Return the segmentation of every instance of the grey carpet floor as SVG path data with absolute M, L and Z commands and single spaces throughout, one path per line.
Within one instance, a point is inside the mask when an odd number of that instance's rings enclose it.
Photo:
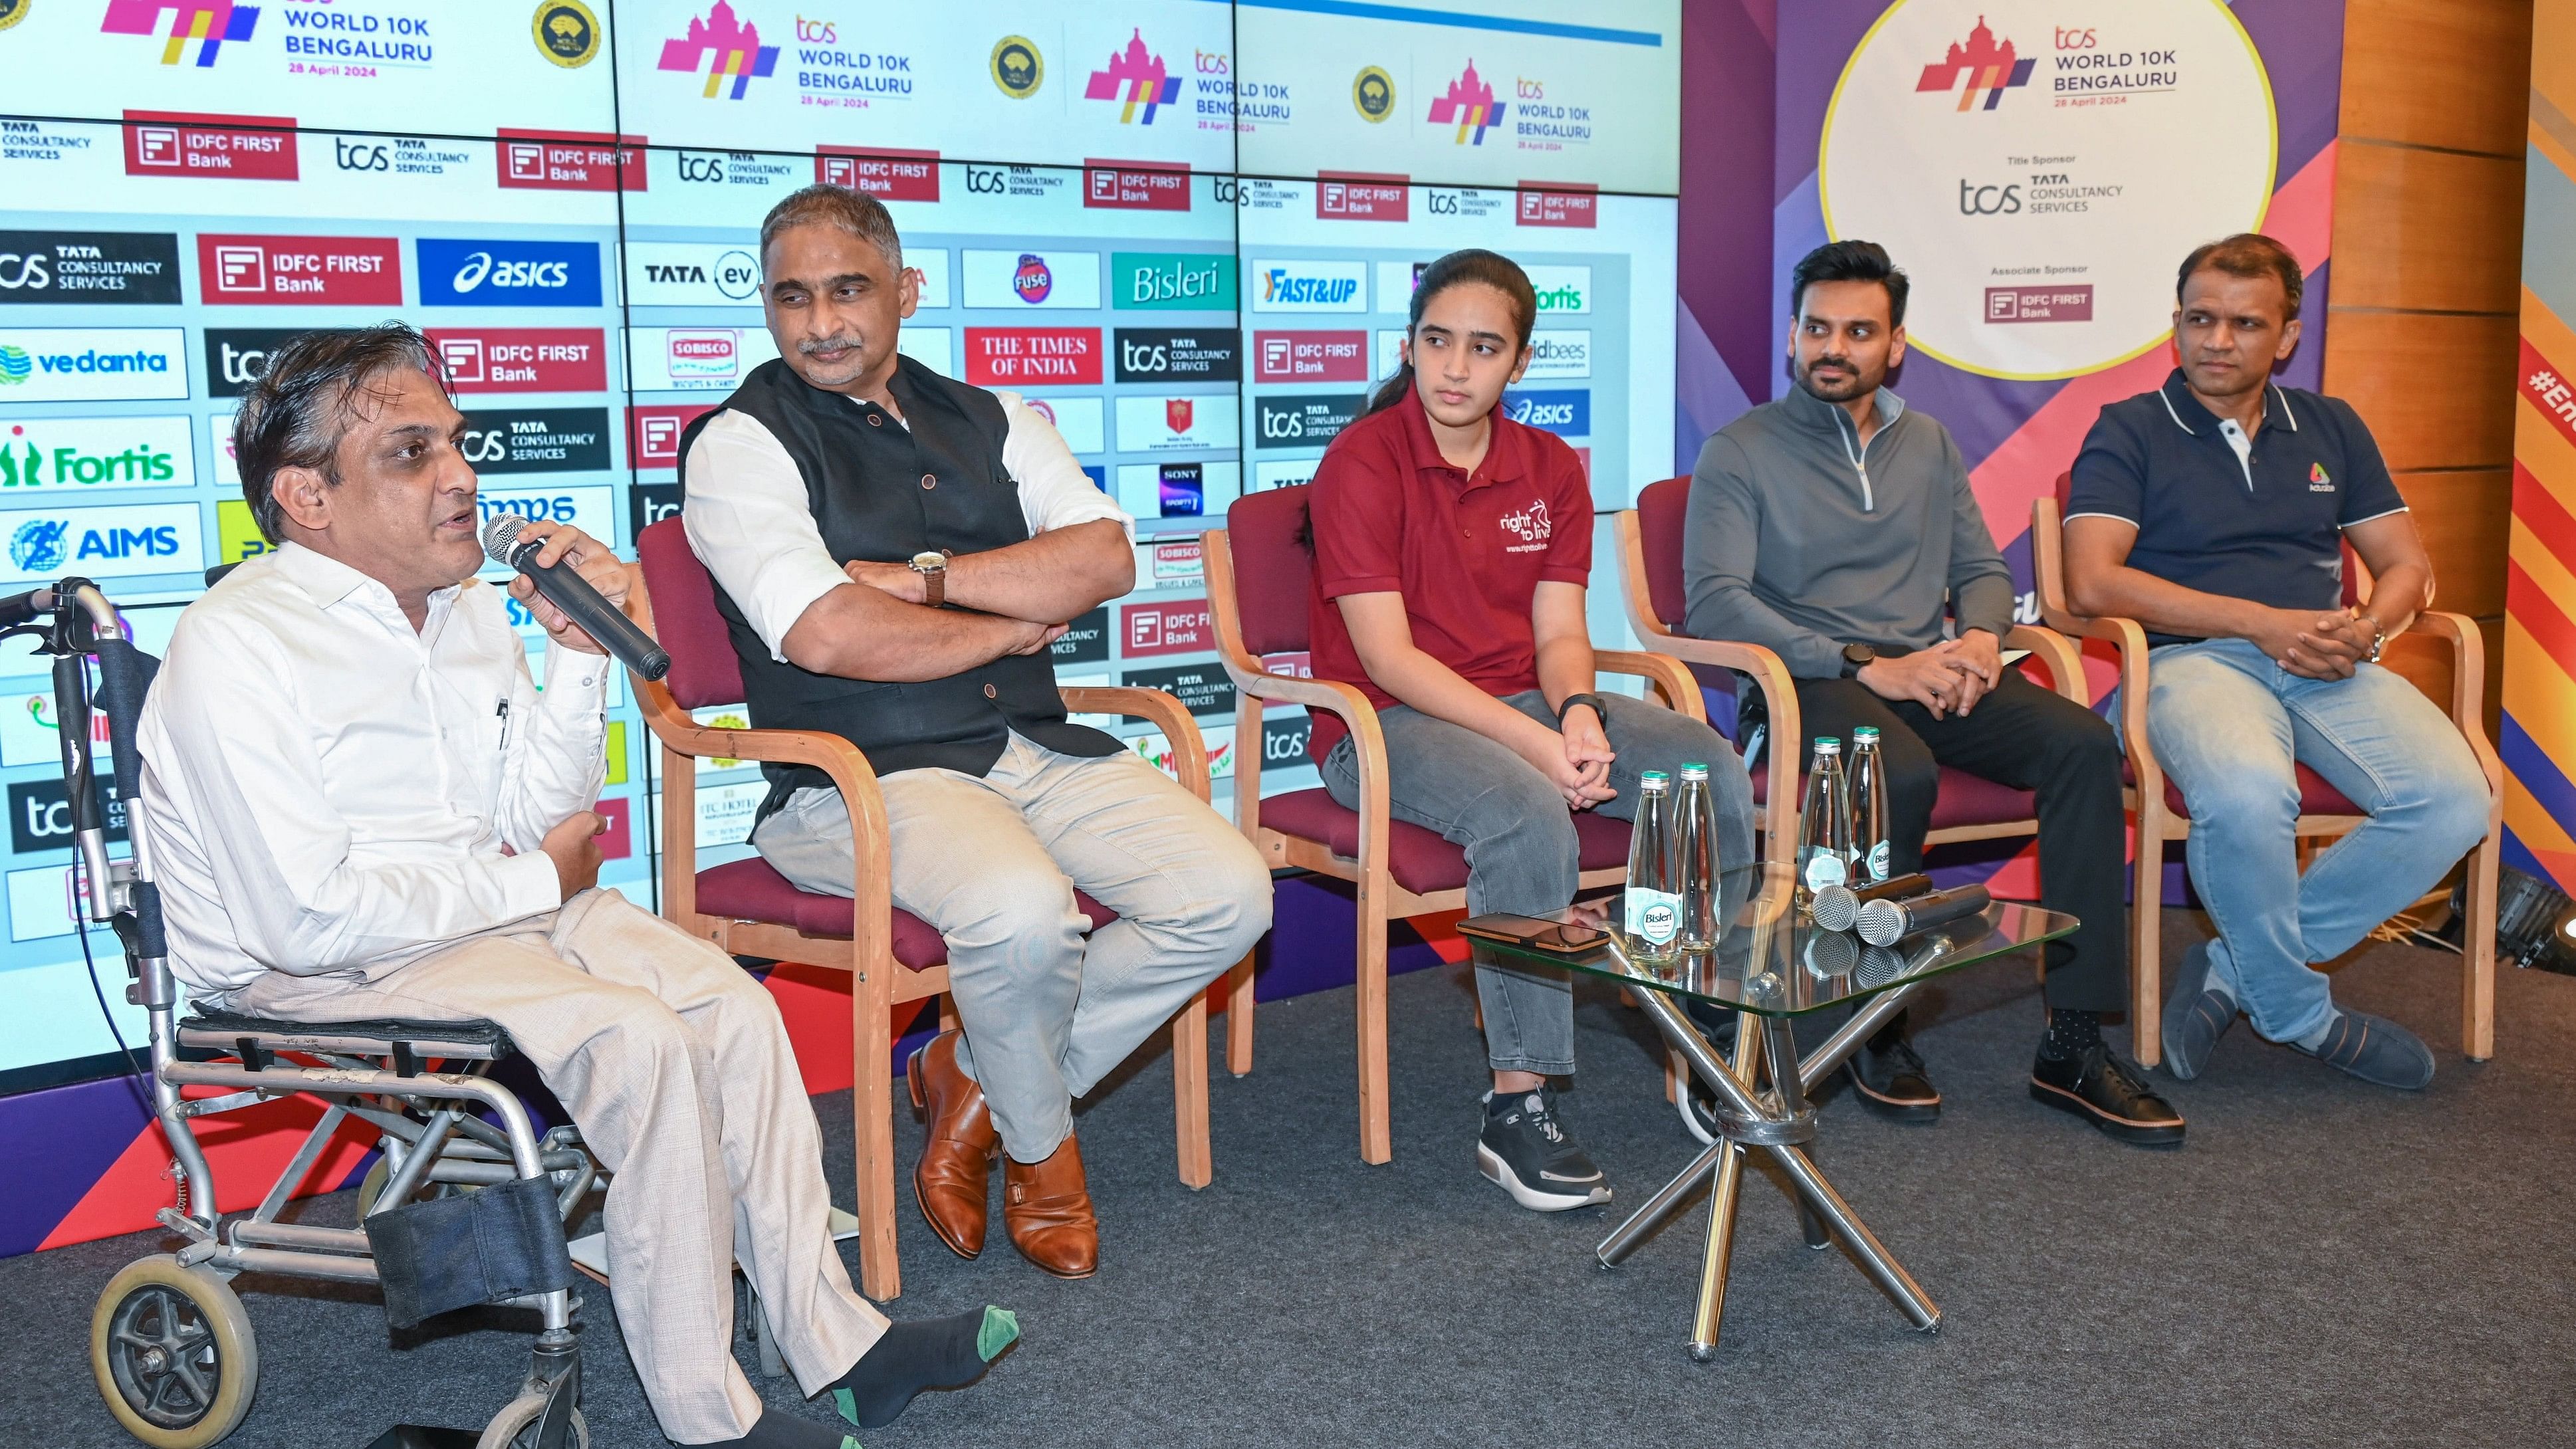
M 977 1388 L 923 1399 L 868 1447 L 1226 1445 L 2539 1445 L 2576 1443 L 2571 1166 L 2576 1164 L 2576 979 L 2508 973 L 2498 984 L 2498 1058 L 2476 1066 L 2459 1057 L 2456 958 L 2378 945 L 2336 973 L 2339 998 L 2417 1026 L 2441 1059 L 2431 1091 L 2401 1096 L 2365 1087 L 2237 1028 L 2199 1082 L 2165 1083 L 2192 1123 L 2182 1152 L 2131 1150 L 2028 1100 L 2023 1084 L 2040 1012 L 2027 966 L 1998 962 L 1950 979 L 1918 1011 L 1919 1043 L 1950 1103 L 1931 1128 L 1881 1123 L 1838 1091 L 1822 1107 L 1819 1160 L 1946 1313 L 1938 1335 L 1918 1335 L 1839 1252 L 1808 1253 L 1775 1179 L 1749 1184 L 1719 1360 L 1701 1367 L 1684 1358 L 1705 1210 L 1691 1210 L 1613 1273 L 1592 1265 L 1607 1210 L 1541 1216 L 1519 1210 L 1472 1170 L 1480 1058 L 1460 969 L 1399 977 L 1392 991 L 1396 1161 L 1376 1169 L 1358 1161 L 1347 990 L 1262 1006 L 1257 1071 L 1212 1084 L 1216 1182 L 1193 1195 L 1174 1178 L 1167 1058 L 1142 1058 L 1086 1108 L 1080 1130 L 1104 1224 L 1104 1271 L 1089 1283 L 1056 1283 L 1021 1262 L 1000 1237 L 979 1262 L 958 1261 L 902 1206 L 903 1316 L 952 1312 L 990 1300 L 1019 1310 L 1028 1336 Z M 524 1315 L 466 1314 L 391 1336 L 372 1297 L 299 1283 L 241 1280 L 265 1361 L 255 1410 L 228 1444 L 245 1449 L 357 1449 L 392 1420 L 477 1425 L 509 1395 L 525 1362 Z M 83 1350 L 92 1300 L 109 1273 L 159 1240 L 142 1235 L 0 1262 L 0 1444 L 12 1449 L 127 1444 L 95 1398 Z M 1695 1151 L 1664 1102 L 1648 1027 L 1607 988 L 1578 994 L 1582 1076 L 1566 1111 L 1631 1203 Z M 595 1445 L 660 1446 L 604 1295 L 586 1310 L 587 1412 Z M 847 1200 L 847 1097 L 817 1099 L 837 1191 Z M 777 1409 L 828 1414 L 757 1372 Z M 2165 936 L 2172 956 L 2205 928 L 2174 911 Z M 312 1221 L 346 1221 L 346 1194 L 312 1204 Z M 896 1129 L 907 1169 L 921 1138 L 907 1114 Z

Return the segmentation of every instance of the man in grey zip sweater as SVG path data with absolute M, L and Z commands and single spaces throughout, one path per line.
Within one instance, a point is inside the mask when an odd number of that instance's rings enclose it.
M 2185 1123 L 2100 1036 L 2100 1014 L 2122 1008 L 2126 975 L 2120 750 L 2106 721 L 2000 663 L 2000 642 L 2012 627 L 2013 590 L 1954 440 L 1937 421 L 1908 409 L 1882 382 L 1903 356 L 1907 279 L 1877 244 L 1847 240 L 1816 249 L 1794 269 L 1789 347 L 1796 386 L 1784 397 L 1752 409 L 1707 440 L 1693 473 L 1685 544 L 1686 630 L 1696 636 L 1763 645 L 1781 656 L 1795 682 L 1803 737 L 1770 743 L 1806 755 L 1810 741 L 1874 727 L 1886 767 L 1888 818 L 1883 858 L 1864 840 L 1855 873 L 1885 878 L 1919 869 L 1943 765 L 2037 796 L 2042 905 L 2080 918 L 2077 934 L 2046 947 L 2048 1024 L 2032 1071 L 2031 1095 L 2139 1145 L 2179 1145 Z M 1941 1101 L 1897 1019 L 1852 1059 L 1853 1079 L 1865 1103 L 1902 1120 L 1931 1121 Z

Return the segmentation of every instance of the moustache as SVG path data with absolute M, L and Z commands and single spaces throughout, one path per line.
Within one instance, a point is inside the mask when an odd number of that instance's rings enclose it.
M 1822 369 L 1837 368 L 1857 374 L 1859 370 L 1847 357 L 1828 355 L 1817 358 L 1810 363 L 1807 370 L 1811 373 Z
M 835 336 L 830 338 L 800 340 L 797 344 L 797 349 L 801 355 L 812 356 L 824 351 L 858 350 L 862 340 L 854 336 Z

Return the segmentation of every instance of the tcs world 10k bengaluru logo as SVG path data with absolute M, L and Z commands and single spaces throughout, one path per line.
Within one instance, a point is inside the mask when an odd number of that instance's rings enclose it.
M 1917 92 L 1947 92 L 1955 87 L 1960 88 L 1959 112 L 1974 109 L 1995 110 L 2006 90 L 2026 86 L 2036 65 L 2036 58 L 2017 58 L 2013 43 L 2008 39 L 1998 42 L 1981 15 L 1965 44 L 1951 42 L 1945 60 L 1924 66 L 1916 87 Z M 1975 105 L 1981 95 L 1985 98 L 1982 108 Z
M 166 10 L 172 17 L 160 59 L 161 65 L 181 65 L 191 41 L 196 43 L 194 64 L 199 67 L 214 67 L 225 41 L 245 42 L 251 39 L 260 14 L 260 8 L 227 0 L 110 0 L 100 27 L 101 34 L 157 35 L 159 18 Z
M 1447 90 L 1431 102 L 1427 119 L 1434 124 L 1456 126 L 1453 144 L 1480 145 L 1487 131 L 1502 124 L 1509 104 L 1496 101 L 1491 83 L 1481 80 L 1471 59 L 1461 76 L 1451 82 Z
M 751 78 L 767 78 L 774 73 L 780 48 L 762 45 L 756 24 L 739 20 L 727 0 L 718 0 L 705 17 L 690 20 L 683 37 L 665 40 L 657 69 L 695 74 L 703 64 L 707 73 L 703 97 L 714 99 L 730 80 L 725 99 L 743 100 Z
M 1113 100 L 1121 102 L 1120 124 L 1152 124 L 1159 108 L 1177 103 L 1182 87 L 1182 77 L 1168 73 L 1162 56 L 1149 53 L 1139 29 L 1131 32 L 1131 41 L 1123 51 L 1113 54 L 1105 69 L 1090 72 L 1084 98 L 1092 100 Z

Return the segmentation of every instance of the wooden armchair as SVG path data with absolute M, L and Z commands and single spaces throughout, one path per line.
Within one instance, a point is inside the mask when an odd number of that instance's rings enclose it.
M 1273 867 L 1297 867 L 1357 884 L 1357 1030 L 1362 1159 L 1375 1165 L 1391 1160 L 1386 1013 L 1388 919 L 1463 909 L 1468 871 L 1463 850 L 1435 832 L 1390 818 L 1387 759 L 1376 708 L 1349 684 L 1296 677 L 1267 667 L 1261 656 L 1307 650 L 1312 553 L 1303 539 L 1310 489 L 1301 485 L 1252 494 L 1231 506 L 1227 527 L 1202 536 L 1210 604 L 1222 660 L 1238 691 L 1236 822 Z M 1358 756 L 1362 808 L 1346 810 L 1321 787 L 1261 798 L 1262 716 L 1274 702 L 1330 712 L 1348 725 Z M 1629 825 L 1588 811 L 1574 813 L 1583 889 L 1623 882 L 1629 846 Z M 1645 679 L 1671 708 L 1705 719 L 1697 688 L 1679 662 L 1651 654 L 1597 649 L 1598 669 Z M 1254 1008 L 1250 965 L 1236 967 L 1227 1018 L 1228 1064 L 1237 1075 L 1251 1070 Z
M 632 609 L 673 658 L 664 682 L 635 681 L 642 713 L 662 749 L 662 915 L 729 952 L 800 962 L 854 973 L 854 1088 L 862 1292 L 880 1301 L 900 1294 L 895 1217 L 893 1013 L 896 1007 L 947 992 L 946 943 L 928 923 L 891 905 L 887 821 L 875 774 L 863 754 L 845 739 L 822 732 L 718 728 L 697 723 L 690 709 L 739 702 L 744 694 L 738 661 L 715 603 L 713 580 L 691 550 L 677 517 L 643 529 L 637 544 L 648 594 Z M 699 757 L 810 765 L 828 774 L 851 812 L 857 865 L 851 897 L 800 891 L 757 856 L 701 870 L 696 867 L 695 764 Z M 1202 994 L 1173 1020 L 1178 1175 L 1191 1188 L 1206 1187 L 1212 1176 L 1207 1110 L 1206 997 Z M 1063 689 L 1068 709 L 1143 717 L 1165 732 L 1183 785 L 1204 800 L 1211 789 L 1203 740 L 1189 713 L 1169 694 L 1134 687 Z M 1096 930 L 1116 915 L 1084 894 L 1078 900 Z

